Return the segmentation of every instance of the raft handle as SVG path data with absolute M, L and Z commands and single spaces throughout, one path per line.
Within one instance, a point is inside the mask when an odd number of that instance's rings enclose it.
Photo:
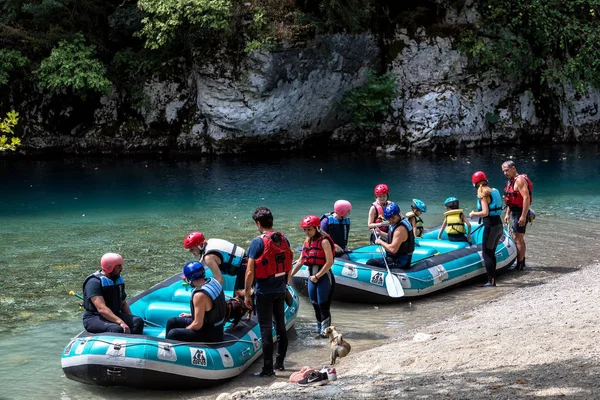
M 120 377 L 122 372 L 124 372 L 124 370 L 123 368 L 115 367 L 108 367 L 107 366 L 106 371 L 107 376 L 116 377 Z

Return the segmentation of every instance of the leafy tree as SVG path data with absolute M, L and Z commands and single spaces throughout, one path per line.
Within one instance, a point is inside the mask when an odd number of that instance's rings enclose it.
M 9 112 L 8 112 L 6 117 L 0 123 L 0 132 L 3 136 L 0 136 L 0 153 L 8 150 L 15 151 L 17 146 L 21 144 L 20 138 L 14 136 L 13 128 L 17 125 L 18 121 L 18 114 L 14 110 Z M 6 135 L 12 136 L 9 144 L 9 137 Z
M 9 74 L 12 70 L 25 67 L 30 61 L 25 57 L 17 50 L 5 49 L 0 49 L 0 86 L 8 84 L 9 80 Z
M 177 0 L 138 0 L 138 7 L 148 16 L 142 20 L 143 28 L 136 34 L 145 39 L 145 47 L 152 49 L 158 49 L 173 41 L 177 34 L 179 29 L 186 26 L 193 26 L 204 29 L 216 31 L 224 31 L 229 29 L 232 4 L 232 0 L 188 0 L 184 2 Z
M 461 48 L 478 59 L 486 67 L 493 67 L 507 75 L 515 77 L 530 87 L 548 87 L 558 84 L 571 84 L 582 93 L 589 84 L 600 86 L 600 0 L 484 0 L 479 4 L 482 17 L 481 25 L 463 34 Z
M 102 63 L 95 58 L 95 47 L 86 45 L 84 37 L 78 33 L 72 42 L 60 41 L 58 47 L 54 48 L 49 57 L 42 61 L 40 67 L 36 72 L 41 87 L 55 91 L 63 89 L 71 89 L 76 94 L 83 98 L 90 92 L 107 93 L 111 88 L 111 83 L 106 77 L 106 69 Z
M 344 97 L 342 101 L 343 106 L 352 113 L 352 122 L 361 128 L 372 128 L 380 126 L 390 107 L 391 102 L 398 96 L 396 77 L 391 73 L 387 73 L 378 77 L 371 71 L 366 74 L 367 81 L 364 85 L 347 93 Z

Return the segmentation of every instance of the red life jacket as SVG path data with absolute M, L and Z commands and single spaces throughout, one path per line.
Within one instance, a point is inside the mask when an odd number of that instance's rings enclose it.
M 258 279 L 265 279 L 273 276 L 280 277 L 291 271 L 293 260 L 293 254 L 288 242 L 282 233 L 278 232 L 269 232 L 263 234 L 261 238 L 263 242 L 264 249 L 262 254 L 255 260 L 255 277 Z
M 325 252 L 322 246 L 322 242 L 324 239 L 329 241 L 331 246 L 332 252 L 334 252 L 335 246 L 333 241 L 331 237 L 325 232 L 321 232 L 320 237 L 315 240 L 311 242 L 307 239 L 304 243 L 302 251 L 302 261 L 303 265 L 311 266 L 314 265 L 323 266 L 326 262 L 326 257 Z
M 532 193 L 533 185 L 532 181 L 528 178 L 526 174 L 520 174 L 515 177 L 507 182 L 504 192 L 505 201 L 507 206 L 511 208 L 523 208 L 523 198 L 519 191 L 514 189 L 514 183 L 518 177 L 523 177 L 527 182 L 529 192 L 530 202 L 531 205 L 532 201 Z
M 384 213 L 383 207 L 376 201 L 371 204 L 376 208 L 377 214 L 377 216 L 374 222 L 375 223 L 379 223 L 384 221 L 384 220 L 380 218 Z M 379 229 L 384 232 L 388 232 L 388 226 L 383 226 L 379 227 Z M 391 202 L 387 201 L 386 201 L 386 206 Z

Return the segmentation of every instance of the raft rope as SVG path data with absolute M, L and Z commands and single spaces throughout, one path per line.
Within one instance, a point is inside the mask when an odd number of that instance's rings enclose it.
M 186 346 L 209 345 L 218 345 L 236 343 L 243 343 L 254 344 L 254 341 L 244 340 L 239 339 L 237 340 L 230 340 L 218 342 L 189 342 L 169 343 L 161 342 L 161 343 L 170 347 Z M 123 347 L 133 347 L 141 345 L 146 346 L 150 346 L 159 347 L 158 343 L 146 342 L 140 342 L 136 343 L 129 342 L 117 345 Z M 103 339 L 91 338 L 86 338 L 81 341 L 90 342 L 98 342 L 110 345 L 116 344 L 112 341 L 108 341 Z M 75 337 L 71 340 L 76 340 L 79 338 Z

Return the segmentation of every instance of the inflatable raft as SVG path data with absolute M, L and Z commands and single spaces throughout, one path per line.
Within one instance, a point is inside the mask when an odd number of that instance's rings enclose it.
M 335 277 L 335 286 L 333 298 L 337 300 L 358 303 L 384 303 L 396 301 L 404 297 L 422 296 L 486 274 L 482 254 L 482 242 L 483 227 L 472 222 L 473 233 L 471 238 L 472 246 L 465 242 L 451 242 L 447 240 L 446 232 L 442 234 L 442 240 L 436 240 L 440 228 L 427 231 L 421 239 L 417 239 L 410 269 L 392 269 L 391 273 L 395 275 L 400 282 L 403 295 L 395 298 L 390 296 L 386 283 L 387 269 L 366 265 L 368 259 L 382 257 L 379 246 L 373 245 L 364 246 L 348 252 L 335 260 L 332 270 Z M 517 251 L 515 243 L 505 230 L 496 249 L 497 271 L 509 268 L 516 259 Z M 304 265 L 293 279 L 294 286 L 303 294 L 307 295 L 308 270 Z
M 70 379 L 84 383 L 107 386 L 127 386 L 150 389 L 176 389 L 209 386 L 237 376 L 252 364 L 262 353 L 260 328 L 255 314 L 249 320 L 244 317 L 234 330 L 230 323 L 225 328 L 224 341 L 219 343 L 182 342 L 165 339 L 166 321 L 171 317 L 190 312 L 189 302 L 192 288 L 177 274 L 133 298 L 130 303 L 131 312 L 147 321 L 142 335 L 119 334 L 109 333 L 93 334 L 83 331 L 69 342 L 62 352 L 61 366 L 66 376 Z M 297 293 L 289 285 L 285 314 L 287 330 L 293 326 L 298 311 L 299 303 Z M 235 277 L 225 276 L 225 294 L 231 296 Z

